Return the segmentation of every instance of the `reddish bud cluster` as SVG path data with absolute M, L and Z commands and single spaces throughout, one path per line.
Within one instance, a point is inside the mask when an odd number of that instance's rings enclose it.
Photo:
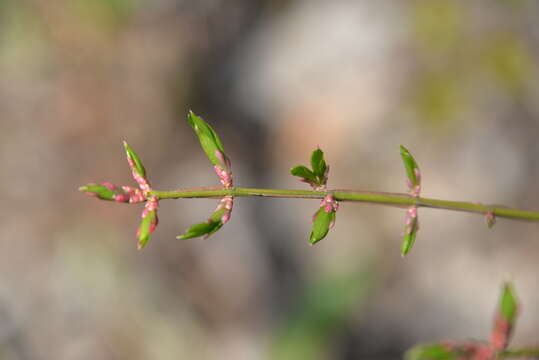
M 233 206 L 233 197 L 231 196 L 224 196 L 220 201 L 218 205 L 214 211 L 218 211 L 224 208 L 225 209 L 224 213 L 221 218 L 221 222 L 224 224 L 228 222 L 230 219 Z
M 411 234 L 414 230 L 418 230 L 419 229 L 418 218 L 417 207 L 415 206 L 409 206 L 406 212 L 405 219 L 405 231 L 407 234 Z

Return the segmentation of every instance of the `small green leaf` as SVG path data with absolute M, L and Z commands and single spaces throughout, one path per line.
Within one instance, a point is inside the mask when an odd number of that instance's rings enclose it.
M 313 171 L 314 174 L 318 179 L 321 184 L 325 184 L 325 175 L 327 167 L 326 163 L 324 159 L 323 152 L 322 150 L 318 148 L 314 151 L 313 152 L 311 156 L 311 164 Z
M 219 167 L 224 170 L 230 170 L 229 161 L 224 151 L 220 138 L 210 125 L 191 111 L 188 114 L 188 121 L 191 126 L 197 135 L 200 143 L 204 151 L 212 164 Z
M 316 182 L 316 178 L 313 172 L 306 167 L 304 166 L 297 166 L 291 169 L 291 175 L 296 176 L 306 180 L 309 183 L 314 183 Z
M 203 236 L 208 236 L 212 234 L 218 230 L 224 225 L 222 219 L 223 216 L 226 211 L 226 208 L 220 208 L 213 212 L 209 219 L 205 222 L 199 223 L 189 227 L 183 235 L 177 236 L 177 239 L 188 239 Z
M 405 228 L 405 232 L 402 244 L 401 245 L 401 255 L 403 256 L 407 255 L 412 248 L 415 242 L 415 240 L 417 233 L 417 219 L 415 220 L 411 220 L 414 222 L 412 230 L 410 233 L 407 233 Z
M 125 140 L 123 143 L 125 151 L 131 166 L 131 161 L 132 163 L 133 168 L 141 178 L 146 178 L 146 174 L 145 169 L 140 159 L 130 146 L 128 144 Z
M 420 183 L 420 179 L 418 178 L 419 172 L 419 168 L 414 158 L 409 151 L 405 147 L 401 145 L 400 148 L 400 152 L 406 171 L 408 179 L 410 183 L 412 189 L 417 187 Z
M 79 187 L 79 191 L 92 195 L 104 200 L 114 200 L 114 195 L 116 195 L 117 194 L 113 191 L 104 186 L 95 184 L 87 184 L 89 185 Z
M 213 212 L 209 219 L 209 221 L 217 222 L 221 221 L 222 218 L 226 211 L 226 209 L 224 208 L 218 208 L 217 210 Z
M 142 219 L 139 227 L 138 234 L 138 249 L 140 250 L 145 247 L 149 240 L 153 231 L 152 228 L 156 221 L 156 210 L 147 213 Z
M 514 325 L 518 311 L 518 303 L 512 286 L 509 282 L 504 285 L 500 301 L 500 312 L 503 317 L 510 325 Z
M 209 235 L 215 232 L 221 228 L 223 224 L 221 221 L 208 220 L 207 222 L 199 223 L 189 227 L 183 235 L 177 236 L 177 239 L 188 239 L 202 236 Z
M 413 232 L 409 234 L 405 234 L 404 237 L 401 247 L 401 255 L 403 256 L 407 255 L 413 246 L 416 236 L 417 232 L 415 229 Z
M 467 355 L 466 351 L 458 348 L 452 348 L 451 346 L 444 344 L 422 344 L 415 346 L 411 349 L 406 352 L 405 356 L 405 360 L 454 360 L 462 358 Z
M 335 211 L 326 212 L 324 207 L 321 207 L 315 215 L 313 223 L 312 230 L 310 237 L 310 243 L 313 245 L 321 240 L 326 237 L 327 234 L 331 225 L 335 220 L 336 215 Z
M 125 192 L 124 189 L 115 186 L 115 185 L 108 183 L 103 183 L 99 185 L 92 183 L 87 185 L 79 187 L 79 191 L 83 192 L 88 195 L 96 197 L 100 199 L 127 203 L 125 202 L 130 202 L 130 195 Z
M 406 213 L 405 220 L 405 225 L 404 236 L 403 241 L 401 245 L 401 255 L 404 256 L 408 254 L 412 247 L 413 247 L 419 226 L 418 220 L 417 207 L 413 206 L 408 208 Z
M 316 149 L 311 156 L 311 162 L 312 170 L 304 166 L 297 166 L 291 169 L 291 174 L 294 176 L 300 177 L 302 181 L 309 183 L 312 187 L 318 190 L 324 189 L 327 182 L 327 177 L 328 167 L 324 159 L 322 149 Z

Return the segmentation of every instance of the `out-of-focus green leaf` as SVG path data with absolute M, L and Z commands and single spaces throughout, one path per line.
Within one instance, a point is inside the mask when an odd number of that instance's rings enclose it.
M 512 285 L 510 283 L 506 283 L 503 288 L 501 297 L 500 302 L 500 312 L 503 317 L 510 325 L 514 325 L 518 311 L 518 302 L 515 295 Z
M 500 85 L 502 89 L 510 93 L 518 93 L 527 88 L 527 83 L 533 78 L 538 76 L 538 68 L 533 58 L 533 50 L 519 37 L 506 32 L 506 34 L 494 36 L 487 43 L 481 51 L 483 63 L 482 69 L 489 71 L 493 79 Z
M 410 102 L 418 116 L 418 120 L 422 123 L 432 128 L 446 124 L 450 121 L 455 121 L 458 114 L 464 110 L 467 104 L 466 100 L 463 96 L 462 83 L 467 79 L 461 79 L 462 75 L 457 74 L 453 71 L 433 71 L 431 70 L 418 78 L 411 92 L 411 97 Z
M 420 44 L 422 52 L 445 53 L 461 45 L 461 40 L 466 34 L 466 13 L 465 15 L 466 8 L 459 3 L 452 0 L 420 0 L 411 5 L 411 12 L 412 18 L 411 24 L 415 34 L 416 39 Z
M 78 16 L 77 20 L 78 20 L 82 23 L 86 23 L 94 25 L 98 31 L 104 34 L 120 29 L 120 26 L 125 24 L 125 22 L 133 12 L 136 6 L 136 1 L 130 0 L 70 0 L 68 9 Z
M 364 301 L 368 295 L 375 270 L 370 264 L 362 269 L 347 273 L 337 272 L 317 274 L 301 295 L 297 296 L 295 305 L 290 313 L 283 317 L 284 321 L 276 332 L 269 358 L 273 360 L 321 360 L 331 358 L 329 354 L 336 338 L 342 329 L 347 327 L 347 323 L 352 322 L 355 314 L 360 311 Z
M 405 355 L 405 360 L 455 360 L 463 358 L 467 354 L 462 350 L 457 348 L 453 348 L 445 344 L 424 344 L 418 345 L 407 351 Z

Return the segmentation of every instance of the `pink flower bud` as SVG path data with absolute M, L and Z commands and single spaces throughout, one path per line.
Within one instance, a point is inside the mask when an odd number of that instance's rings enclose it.
M 224 208 L 225 210 L 222 216 L 221 217 L 221 222 L 224 224 L 230 220 L 231 214 L 233 207 L 233 197 L 231 196 L 224 196 L 220 201 L 215 210 L 216 211 L 218 211 Z
M 101 185 L 112 191 L 116 191 L 117 189 L 117 187 L 111 183 L 109 182 L 104 182 L 102 183 L 101 184 Z
M 214 170 L 219 178 L 222 185 L 227 189 L 231 188 L 233 183 L 232 174 L 230 173 L 218 166 L 214 166 Z
M 487 223 L 488 228 L 492 228 L 495 224 L 496 222 L 496 218 L 494 212 L 490 211 L 489 211 L 485 214 L 485 218 Z

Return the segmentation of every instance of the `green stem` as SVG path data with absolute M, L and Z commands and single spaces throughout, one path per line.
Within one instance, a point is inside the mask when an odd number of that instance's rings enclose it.
M 498 353 L 497 356 L 498 359 L 519 358 L 535 358 L 539 359 L 539 348 L 535 348 L 533 349 L 509 350 Z
M 283 198 L 323 199 L 328 194 L 332 194 L 336 200 L 341 201 L 361 202 L 401 207 L 415 206 L 485 214 L 490 211 L 497 217 L 533 221 L 539 221 L 539 212 L 524 210 L 497 205 L 485 205 L 477 203 L 456 201 L 441 200 L 421 197 L 413 197 L 407 194 L 401 193 L 372 192 L 356 190 L 332 190 L 322 191 L 300 190 L 262 189 L 237 187 L 229 189 L 217 187 L 208 187 L 206 188 L 191 188 L 172 191 L 152 191 L 148 193 L 161 199 L 196 198 L 218 198 L 228 195 L 237 197 L 256 196 Z

